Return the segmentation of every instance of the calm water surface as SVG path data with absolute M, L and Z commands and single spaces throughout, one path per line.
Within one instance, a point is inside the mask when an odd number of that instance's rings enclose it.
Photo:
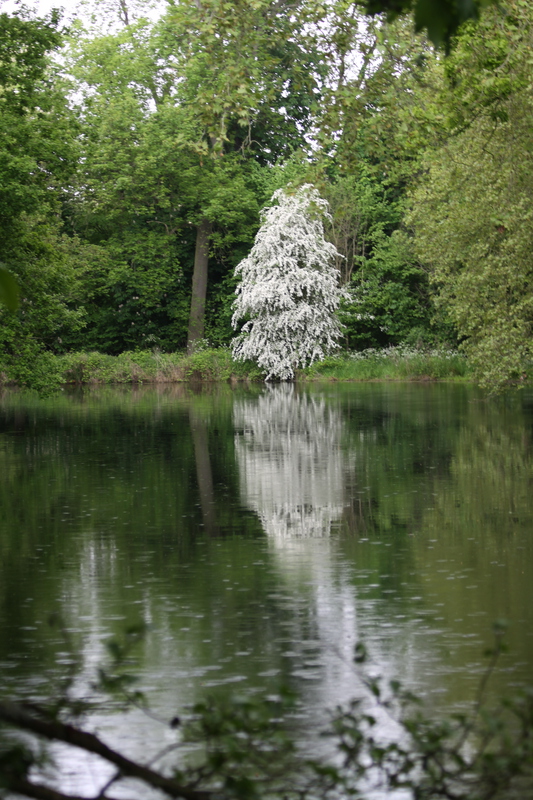
M 301 697 L 301 730 L 311 730 L 325 720 L 325 710 L 362 691 L 351 661 L 355 642 L 364 639 L 371 656 L 371 670 L 407 683 L 437 708 L 459 707 L 474 696 L 495 619 L 509 620 L 509 649 L 490 685 L 493 698 L 533 680 L 533 395 L 488 402 L 477 391 L 465 386 L 412 384 L 330 385 L 301 389 L 286 385 L 233 391 L 225 387 L 85 391 L 46 401 L 8 392 L 0 400 L 0 693 L 35 699 L 45 696 L 71 661 L 72 649 L 79 653 L 78 690 L 82 693 L 105 655 L 105 641 L 140 620 L 150 627 L 138 651 L 137 674 L 154 711 L 167 719 L 207 693 L 268 693 L 289 684 Z M 146 755 L 174 734 L 159 730 L 155 721 L 137 712 L 101 714 L 91 722 L 107 739 L 133 755 Z M 63 763 L 62 785 L 88 791 L 102 779 L 102 768 L 81 758 Z M 71 642 L 47 621 L 57 611 Z

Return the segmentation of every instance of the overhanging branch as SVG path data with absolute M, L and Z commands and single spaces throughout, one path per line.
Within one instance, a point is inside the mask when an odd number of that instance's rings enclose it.
M 0 701 L 0 719 L 52 741 L 60 741 L 101 757 L 118 768 L 123 775 L 136 778 L 174 798 L 181 798 L 185 800 L 210 800 L 211 794 L 182 785 L 177 781 L 129 759 L 106 745 L 97 736 L 60 721 L 47 719 L 29 713 L 22 707 L 10 701 Z M 37 790 L 44 792 L 54 792 L 46 787 L 31 783 L 27 785 L 33 787 L 34 793 L 30 795 L 41 800 L 59 800 L 61 795 L 34 794 Z M 18 791 L 13 784 L 12 789 Z

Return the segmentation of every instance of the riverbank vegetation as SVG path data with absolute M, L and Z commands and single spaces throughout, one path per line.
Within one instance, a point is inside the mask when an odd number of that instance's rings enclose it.
M 155 384 L 202 381 L 235 382 L 263 382 L 266 374 L 252 361 L 234 361 L 229 348 L 213 348 L 206 346 L 193 353 L 166 353 L 156 350 L 139 350 L 127 351 L 116 356 L 94 352 L 74 352 L 62 355 L 40 354 L 25 377 L 25 386 L 39 390 L 58 388 L 68 385 Z M 296 370 L 294 379 L 299 382 L 323 380 L 332 381 L 406 380 L 473 380 L 466 357 L 457 351 L 440 348 L 413 348 L 399 346 L 380 349 L 371 348 L 361 351 L 345 352 L 331 356 L 304 369 Z M 17 380 L 5 372 L 0 375 L 0 386 L 17 385 Z
M 193 357 L 205 337 L 217 348 L 228 348 L 236 334 L 231 321 L 244 326 L 243 348 L 249 319 L 235 314 L 235 294 L 242 276 L 234 271 L 251 251 L 261 223 L 260 212 L 272 197 L 290 197 L 309 184 L 329 206 L 323 229 L 344 297 L 338 310 L 346 352 L 340 361 L 368 371 L 373 358 L 353 359 L 348 353 L 415 343 L 463 352 L 472 378 L 491 390 L 524 385 L 530 377 L 533 359 L 532 167 L 529 134 L 533 117 L 533 90 L 529 78 L 533 28 L 533 8 L 519 0 L 473 5 L 460 26 L 455 3 L 444 26 L 424 16 L 425 3 L 416 3 L 415 26 L 408 16 L 391 17 L 414 4 L 368 4 L 392 12 L 368 17 L 356 3 L 295 2 L 290 15 L 280 15 L 272 0 L 230 0 L 221 13 L 218 0 L 169 2 L 149 16 L 144 2 L 92 0 L 89 10 L 66 26 L 57 11 L 41 18 L 26 9 L 0 14 L 0 131 L 0 300 L 0 373 L 21 385 L 54 384 L 66 370 L 75 381 L 83 373 L 103 381 L 116 369 L 116 380 L 181 377 L 181 352 Z M 205 373 L 224 377 L 229 370 L 214 358 Z M 130 355 L 139 351 L 160 353 L 158 359 Z M 184 365 L 185 374 L 205 371 Z M 447 55 L 433 47 L 444 41 Z
M 472 377 L 465 356 L 456 351 L 442 348 L 427 348 L 419 349 L 399 346 L 380 349 L 371 348 L 364 350 L 332 356 L 308 368 L 305 373 L 309 379 L 323 379 L 347 381 L 376 380 L 454 380 Z

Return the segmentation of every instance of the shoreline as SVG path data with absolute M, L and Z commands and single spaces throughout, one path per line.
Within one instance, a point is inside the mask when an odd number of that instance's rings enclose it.
M 116 355 L 109 355 L 94 351 L 60 354 L 43 353 L 36 359 L 33 369 L 17 375 L 16 362 L 0 369 L 0 388 L 26 388 L 46 392 L 79 386 L 190 384 L 200 383 L 259 384 L 265 382 L 265 374 L 255 363 L 233 361 L 229 347 L 201 349 L 190 355 L 183 352 L 165 353 L 157 351 L 129 351 Z M 361 351 L 341 352 L 296 372 L 293 382 L 300 385 L 308 383 L 389 383 L 393 382 L 477 384 L 476 376 L 464 355 L 448 348 L 411 348 L 400 345 L 379 350 L 374 348 Z M 523 378 L 511 386 L 515 388 L 531 384 Z

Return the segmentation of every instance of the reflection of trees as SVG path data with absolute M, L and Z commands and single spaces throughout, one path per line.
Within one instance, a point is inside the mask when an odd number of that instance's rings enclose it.
M 32 675 L 42 676 L 55 670 L 54 641 L 43 622 L 49 609 L 60 607 L 77 640 L 83 639 L 83 662 L 90 666 L 101 651 L 100 636 L 116 634 L 140 618 L 153 623 L 142 651 L 140 672 L 156 695 L 156 708 L 177 710 L 204 690 L 226 692 L 226 685 L 272 691 L 282 679 L 301 690 L 307 701 L 306 729 L 316 729 L 318 710 L 359 691 L 350 660 L 356 635 L 363 635 L 379 671 L 433 692 L 449 684 L 451 703 L 471 696 L 492 619 L 503 615 L 515 621 L 511 629 L 511 658 L 524 672 L 533 662 L 533 623 L 529 588 L 533 579 L 531 414 L 519 399 L 503 404 L 472 403 L 469 387 L 372 385 L 302 392 L 292 387 L 275 387 L 260 395 L 223 388 L 192 397 L 186 391 L 114 392 L 48 401 L 0 399 L 0 602 L 2 683 L 35 694 Z M 206 536 L 213 502 L 220 536 Z M 509 671 L 492 684 L 505 693 Z M 17 660 L 11 679 L 4 665 Z M 243 514 L 239 499 L 254 512 Z M 258 515 L 269 535 L 261 536 Z
M 0 661 L 17 653 L 29 664 L 28 651 L 36 652 L 35 639 L 41 636 L 41 627 L 29 637 L 25 629 L 35 626 L 35 607 L 41 607 L 43 619 L 55 606 L 65 572 L 77 564 L 95 567 L 94 583 L 100 587 L 108 582 L 117 589 L 122 582 L 103 570 L 104 559 L 117 551 L 131 563 L 143 549 L 150 551 L 155 570 L 167 569 L 170 557 L 177 565 L 193 556 L 199 532 L 259 530 L 257 520 L 243 519 L 237 507 L 226 502 L 226 493 L 236 494 L 231 404 L 233 397 L 229 386 L 213 387 L 197 396 L 183 386 L 132 390 L 105 388 L 42 400 L 20 393 L 5 393 L 0 399 L 0 622 L 5 635 L 0 638 Z M 42 640 L 46 651 L 48 632 L 43 625 Z M 130 576 L 124 575 L 122 583 L 130 584 Z
M 420 525 L 420 535 L 413 537 L 414 570 L 423 578 L 426 593 L 439 593 L 443 622 L 471 637 L 472 620 L 477 620 L 478 636 L 490 643 L 490 626 L 495 619 L 506 618 L 511 623 L 507 639 L 511 655 L 503 660 L 507 669 L 506 678 L 496 677 L 495 681 L 503 680 L 503 692 L 512 672 L 512 680 L 521 681 L 533 662 L 533 612 L 530 600 L 533 575 L 533 503 L 533 442 L 523 405 L 515 398 L 506 402 L 471 403 L 456 436 L 449 474 L 445 480 L 434 478 L 432 502 L 424 509 Z M 431 539 L 431 558 L 428 554 L 428 539 Z M 476 656 L 481 653 L 483 645 L 479 642 Z
M 236 450 L 242 501 L 260 517 L 285 586 L 297 597 L 304 597 L 308 634 L 348 655 L 336 642 L 354 641 L 355 617 L 383 671 L 388 674 L 388 660 L 394 652 L 395 674 L 431 685 L 442 669 L 456 702 L 471 697 L 484 663 L 482 653 L 491 640 L 491 622 L 503 616 L 513 621 L 510 633 L 511 655 L 507 665 L 519 683 L 524 669 L 516 663 L 531 664 L 533 637 L 522 635 L 533 623 L 528 587 L 533 579 L 531 525 L 533 518 L 532 450 L 527 404 L 517 397 L 503 402 L 478 402 L 469 387 L 366 386 L 342 395 L 342 389 L 329 389 L 328 396 L 300 394 L 292 387 L 274 387 L 258 399 L 235 402 Z M 322 683 L 321 694 L 332 697 L 342 681 L 336 659 L 323 657 L 323 665 L 334 678 Z M 348 560 L 357 568 L 354 578 L 344 566 Z M 333 523 L 340 536 L 328 537 Z M 301 641 L 303 636 L 295 629 L 291 639 Z M 357 472 L 346 467 L 357 462 Z M 333 393 L 341 402 L 330 401 Z
M 333 524 L 342 517 L 348 465 L 342 445 L 344 426 L 339 410 L 321 395 L 298 392 L 291 384 L 269 387 L 259 398 L 236 400 L 234 407 L 236 460 L 239 467 L 241 500 L 258 515 L 269 538 L 269 545 L 281 579 L 277 602 L 290 605 L 291 613 L 285 624 L 284 647 L 292 679 L 296 680 L 305 698 L 303 714 L 306 728 L 317 730 L 323 722 L 323 710 L 345 700 L 352 693 L 355 679 L 352 664 L 353 649 L 356 639 L 356 599 L 348 570 L 338 562 L 338 541 L 329 535 Z
M 327 404 L 322 396 L 296 392 L 292 383 L 269 387 L 258 399 L 239 398 L 234 405 L 234 419 L 237 432 L 235 438 L 236 455 L 240 473 L 240 491 L 243 502 L 258 514 L 267 533 L 276 536 L 323 536 L 329 534 L 332 522 L 340 518 L 343 507 L 344 468 L 341 447 L 342 421 L 338 410 Z
M 524 633 L 533 630 L 533 616 L 529 588 L 533 579 L 533 505 L 531 411 L 521 396 L 482 402 L 468 386 L 393 386 L 379 385 L 358 388 L 342 407 L 348 417 L 347 441 L 357 443 L 358 484 L 346 489 L 348 512 L 344 512 L 342 549 L 362 570 L 374 573 L 375 590 L 368 591 L 364 575 L 360 582 L 360 599 L 366 595 L 379 611 L 382 621 L 404 615 L 394 647 L 397 653 L 411 649 L 420 664 L 420 638 L 435 642 L 438 657 L 427 672 L 438 676 L 441 686 L 450 685 L 454 703 L 472 697 L 484 665 L 483 650 L 492 642 L 491 622 L 502 617 L 511 621 L 508 637 L 510 656 L 503 660 L 507 671 L 495 674 L 490 685 L 495 695 L 508 692 L 509 674 L 518 683 L 530 680 L 526 675 L 533 662 L 533 636 Z M 364 636 L 372 638 L 376 630 L 384 641 L 384 631 L 373 617 Z M 407 631 L 406 620 L 423 612 L 411 634 Z
M 189 410 L 189 418 L 191 433 L 194 445 L 194 450 L 198 488 L 204 526 L 209 535 L 216 535 L 218 529 L 214 495 L 212 470 L 208 442 L 208 428 L 206 419 L 194 411 L 192 405 Z

